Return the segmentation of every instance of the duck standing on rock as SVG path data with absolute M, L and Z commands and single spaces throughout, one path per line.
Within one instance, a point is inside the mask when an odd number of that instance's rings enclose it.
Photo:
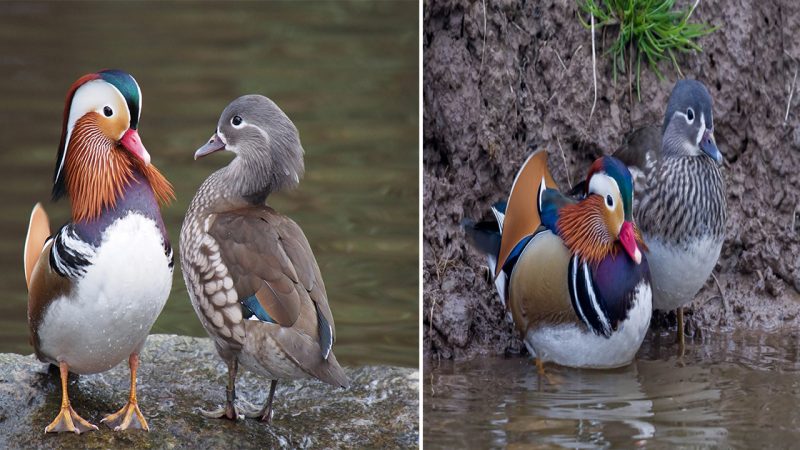
M 647 253 L 653 286 L 653 309 L 668 311 L 677 309 L 678 339 L 682 350 L 684 346 L 683 306 L 690 303 L 711 274 L 718 260 L 724 240 L 727 221 L 727 208 L 724 184 L 720 168 L 723 158 L 715 142 L 713 113 L 711 96 L 704 85 L 694 80 L 680 80 L 675 85 L 669 99 L 661 134 L 641 129 L 631 141 L 614 154 L 632 169 L 642 174 L 644 180 L 635 215 L 649 249 Z M 657 136 L 655 140 L 646 136 Z
M 613 157 L 603 157 L 594 162 L 588 174 L 582 201 L 578 201 L 559 193 L 547 167 L 547 154 L 540 150 L 529 157 L 515 179 L 507 204 L 501 203 L 493 208 L 496 221 L 480 223 L 465 221 L 467 236 L 476 247 L 486 253 L 500 298 L 507 307 L 525 345 L 535 358 L 540 371 L 544 362 L 551 361 L 564 366 L 595 368 L 614 368 L 630 363 L 640 346 L 648 328 L 652 310 L 648 264 L 640 249 L 644 245 L 632 220 L 633 182 L 626 166 Z
M 82 432 L 98 428 L 77 414 L 70 405 L 67 388 L 68 373 L 89 374 L 107 371 L 127 358 L 131 373 L 129 401 L 117 412 L 101 420 L 115 430 L 134 428 L 148 429 L 147 423 L 138 406 L 136 391 L 138 355 L 171 290 L 173 267 L 173 254 L 158 205 L 174 198 L 171 185 L 150 162 L 150 156 L 142 144 L 137 131 L 141 112 L 141 90 L 132 76 L 119 70 L 105 70 L 83 76 L 73 84 L 67 95 L 53 189 L 54 201 L 68 194 L 71 204 L 72 220 L 51 236 L 49 222 L 42 206 L 38 204 L 33 209 L 25 245 L 24 266 L 29 295 L 28 316 L 31 338 L 37 358 L 60 367 L 62 398 L 60 414 L 46 427 L 45 432 Z
M 306 237 L 296 223 L 265 204 L 268 194 L 297 186 L 304 170 L 303 151 L 296 127 L 275 103 L 262 95 L 246 95 L 235 100 L 223 110 L 214 134 L 206 145 L 196 151 L 195 159 L 222 150 L 233 152 L 235 157 L 227 166 L 214 172 L 200 187 L 189 208 L 181 230 L 181 258 L 184 277 L 194 309 L 228 367 L 227 403 L 217 411 L 202 411 L 208 417 L 237 420 L 235 382 L 239 364 L 272 380 L 266 405 L 260 409 L 247 405 L 242 409 L 246 416 L 269 422 L 272 416 L 272 402 L 278 381 L 313 377 L 337 387 L 347 387 L 349 382 L 332 351 L 335 335 L 334 323 L 320 271 Z

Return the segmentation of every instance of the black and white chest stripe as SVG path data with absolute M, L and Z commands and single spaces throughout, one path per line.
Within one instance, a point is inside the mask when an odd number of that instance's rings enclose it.
M 170 242 L 165 236 L 163 241 L 164 251 L 165 249 L 165 254 L 168 260 L 168 266 L 170 270 L 174 270 L 174 255 L 172 247 Z
M 51 267 L 60 275 L 69 278 L 76 278 L 81 277 L 86 273 L 86 269 L 92 259 L 96 254 L 97 249 L 89 243 L 81 239 L 70 224 L 63 226 L 53 238 L 53 243 L 49 257 Z
M 603 298 L 596 289 L 589 265 L 586 261 L 581 261 L 578 255 L 574 255 L 569 261 L 568 276 L 569 292 L 572 305 L 574 310 L 583 323 L 596 334 L 609 338 L 613 331 L 610 318 Z

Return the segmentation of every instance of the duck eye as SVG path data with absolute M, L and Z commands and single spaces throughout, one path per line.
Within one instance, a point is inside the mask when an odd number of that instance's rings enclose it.
M 614 204 L 612 196 L 610 194 L 606 196 L 606 203 L 609 208 L 613 208 Z
M 242 118 L 239 116 L 237 115 L 233 117 L 231 121 L 232 125 L 237 126 L 241 125 L 242 121 Z
M 688 108 L 686 113 L 687 119 L 690 123 L 693 122 L 694 118 L 694 112 L 692 108 Z
M 106 117 L 110 117 L 113 115 L 113 111 L 111 107 L 107 106 L 105 106 L 103 110 L 103 112 Z

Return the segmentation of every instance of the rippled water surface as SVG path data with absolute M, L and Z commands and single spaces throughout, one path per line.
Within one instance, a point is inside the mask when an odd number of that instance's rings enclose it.
M 426 448 L 551 447 L 585 448 L 604 447 L 626 448 L 639 447 L 712 447 L 779 448 L 797 447 L 800 436 L 800 353 L 797 336 L 721 335 L 707 337 L 687 346 L 683 359 L 678 357 L 677 346 L 665 343 L 673 338 L 647 339 L 635 363 L 625 368 L 610 371 L 580 370 L 546 365 L 547 380 L 539 377 L 532 361 L 526 358 L 486 359 L 460 364 L 449 362 L 427 363 L 424 374 L 424 440 Z
M 417 366 L 418 274 L 418 5 L 412 2 L 236 3 L 0 2 L 0 135 L 4 139 L 0 157 L 0 265 L 0 285 L 4 294 L 0 306 L 0 352 L 30 353 L 26 320 L 27 297 L 22 268 L 22 248 L 31 207 L 38 201 L 47 201 L 60 134 L 65 92 L 80 75 L 110 67 L 125 69 L 137 78 L 144 97 L 139 133 L 155 164 L 175 185 L 178 200 L 163 211 L 173 243 L 177 246 L 180 223 L 196 188 L 212 171 L 228 162 L 231 155 L 216 155 L 194 162 L 192 153 L 210 137 L 222 109 L 233 99 L 245 93 L 263 93 L 277 102 L 298 127 L 306 153 L 306 176 L 297 191 L 271 196 L 270 205 L 295 219 L 306 232 L 323 274 L 337 326 L 336 355 L 346 364 L 384 363 Z M 187 297 L 180 270 L 176 270 L 172 294 L 153 332 L 205 335 Z M 44 202 L 54 227 L 68 219 L 68 202 Z

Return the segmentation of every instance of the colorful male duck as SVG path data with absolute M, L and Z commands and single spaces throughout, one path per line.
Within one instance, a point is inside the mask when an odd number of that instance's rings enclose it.
M 712 99 L 704 85 L 694 80 L 681 80 L 676 83 L 669 99 L 661 134 L 639 132 L 639 136 L 615 154 L 631 168 L 641 172 L 646 181 L 640 190 L 639 203 L 634 214 L 649 249 L 647 253 L 653 286 L 653 305 L 655 309 L 667 311 L 677 309 L 679 344 L 684 345 L 683 306 L 690 303 L 709 277 L 718 260 L 724 240 L 727 220 L 727 208 L 724 184 L 719 166 L 722 162 L 722 155 L 715 144 Z M 654 135 L 656 139 L 640 137 Z
M 536 358 L 539 368 L 548 361 L 571 367 L 612 368 L 630 363 L 641 344 L 648 327 L 652 310 L 648 265 L 640 250 L 643 245 L 631 217 L 633 186 L 629 170 L 614 157 L 603 157 L 594 162 L 587 177 L 585 198 L 577 202 L 559 193 L 547 167 L 546 152 L 539 151 L 530 156 L 516 177 L 507 205 L 500 204 L 493 209 L 498 222 L 475 224 L 467 221 L 465 227 L 472 242 L 487 254 L 498 291 L 530 353 Z
M 67 95 L 53 189 L 53 200 L 69 195 L 73 219 L 51 236 L 48 219 L 41 205 L 34 206 L 25 245 L 24 266 L 29 295 L 28 317 L 32 343 L 38 359 L 60 367 L 62 398 L 60 414 L 46 427 L 45 432 L 82 432 L 98 428 L 76 414 L 70 404 L 67 388 L 68 373 L 91 374 L 108 370 L 128 358 L 131 374 L 129 401 L 123 408 L 101 420 L 114 429 L 149 428 L 137 404 L 136 379 L 139 353 L 152 326 L 165 304 L 172 285 L 173 255 L 158 204 L 174 197 L 171 185 L 153 166 L 137 132 L 141 109 L 141 91 L 133 76 L 118 70 L 105 70 L 83 76 L 73 84 Z
M 263 408 L 243 407 L 244 415 L 270 422 L 272 415 L 272 403 L 278 380 L 313 377 L 338 387 L 348 387 L 348 380 L 332 351 L 335 335 L 334 323 L 320 271 L 306 237 L 296 222 L 265 205 L 268 194 L 297 186 L 304 170 L 303 151 L 297 130 L 289 118 L 268 98 L 258 95 L 247 95 L 234 100 L 222 113 L 215 133 L 207 144 L 196 151 L 194 159 L 226 149 L 237 156 L 227 166 L 215 172 L 201 185 L 188 210 L 181 232 L 181 260 L 184 277 L 194 309 L 228 367 L 227 402 L 217 411 L 202 411 L 208 417 L 237 420 L 235 380 L 239 364 L 272 380 L 267 401 Z

